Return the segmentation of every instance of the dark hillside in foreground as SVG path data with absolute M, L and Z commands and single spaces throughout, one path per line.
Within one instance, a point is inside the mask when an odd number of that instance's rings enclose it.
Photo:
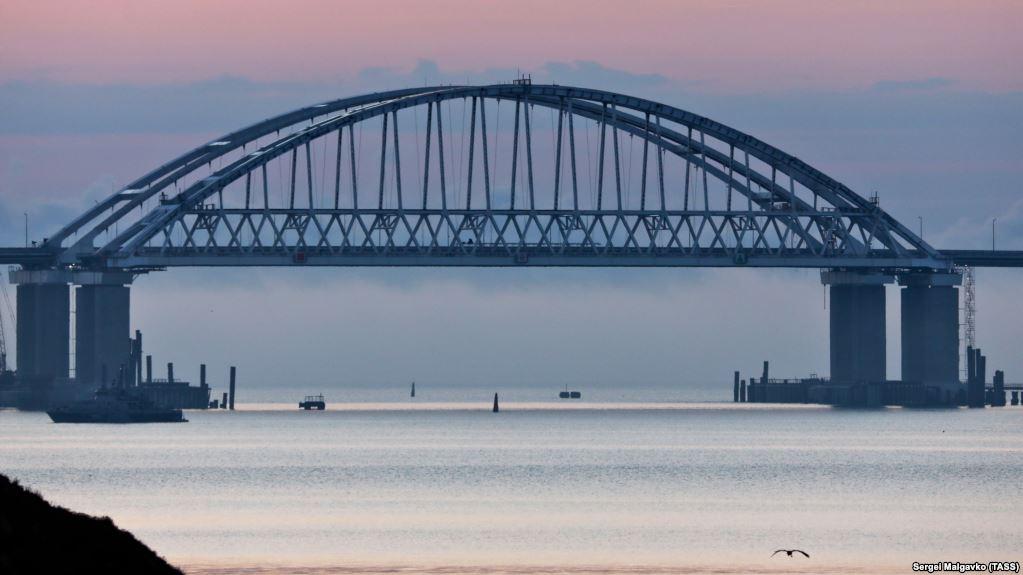
M 66 574 L 93 573 L 116 574 L 168 574 L 181 575 L 181 571 L 170 565 L 130 533 L 116 527 L 110 517 L 98 518 L 50 504 L 38 495 L 0 473 L 0 573 L 16 575 L 27 574 Z

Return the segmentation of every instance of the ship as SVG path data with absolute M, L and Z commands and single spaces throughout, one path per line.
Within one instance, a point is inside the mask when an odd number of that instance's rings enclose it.
M 186 422 L 180 409 L 170 408 L 156 404 L 140 394 L 124 389 L 104 388 L 98 390 L 91 399 L 78 401 L 46 411 L 54 423 L 143 423 Z
M 564 399 L 581 399 L 581 392 L 577 391 L 570 391 L 566 384 L 565 390 L 560 392 L 559 393 L 559 398 Z
M 325 410 L 326 406 L 325 400 L 323 394 L 313 395 L 305 396 L 304 400 L 298 403 L 298 408 L 306 410 Z

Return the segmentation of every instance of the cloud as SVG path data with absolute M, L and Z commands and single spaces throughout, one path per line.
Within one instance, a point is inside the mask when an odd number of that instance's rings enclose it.
M 0 198 L 0 245 L 4 245 L 8 246 L 17 245 L 13 230 L 15 228 L 14 219 L 14 215 L 7 202 L 1 195 Z
M 931 91 L 945 89 L 957 85 L 957 80 L 943 77 L 931 77 L 927 78 L 914 80 L 887 80 L 879 81 L 872 85 L 871 90 L 879 92 L 910 92 Z
M 658 74 L 638 74 L 605 67 L 595 62 L 589 61 L 576 61 L 571 63 L 551 62 L 544 65 L 533 80 L 544 82 L 586 86 L 598 86 L 610 90 L 621 88 L 645 88 L 655 86 L 665 86 L 671 83 L 677 86 L 679 82 L 673 82 L 665 76 Z
M 949 226 L 935 234 L 934 238 L 928 238 L 935 246 L 953 246 L 960 249 L 991 249 L 993 238 L 996 249 L 1018 250 L 1023 248 L 1023 197 L 1012 202 L 1007 209 L 983 215 L 964 215 L 957 218 Z
M 330 98 L 338 89 L 318 84 L 254 82 L 243 78 L 224 76 L 200 82 L 157 85 L 112 85 L 66 84 L 43 80 L 31 82 L 12 82 L 0 85 L 0 105 L 5 111 L 0 120 L 0 132 L 21 134 L 32 133 L 112 133 L 135 132 L 187 132 L 231 129 L 277 113 L 317 100 Z
M 62 204 L 39 204 L 28 206 L 20 210 L 13 207 L 10 203 L 0 201 L 0 245 L 21 247 L 25 244 L 25 213 L 28 217 L 29 240 L 38 242 L 44 237 L 71 221 L 85 209 Z
M 358 75 L 359 82 L 369 87 L 382 89 L 404 86 L 505 83 L 524 75 L 529 75 L 534 83 L 589 86 L 611 90 L 657 86 L 679 85 L 667 77 L 659 74 L 645 74 L 607 67 L 597 62 L 581 60 L 568 62 L 552 61 L 535 68 L 514 68 L 496 67 L 479 70 L 444 71 L 435 61 L 422 59 L 411 69 L 376 67 L 363 69 Z
M 263 82 L 227 75 L 196 82 L 151 85 L 135 84 L 68 84 L 45 80 L 7 82 L 0 85 L 0 134 L 164 132 L 227 131 L 315 102 L 366 92 L 424 85 L 477 84 L 509 82 L 522 73 L 530 73 L 537 83 L 575 84 L 629 92 L 673 85 L 666 77 L 655 74 L 637 74 L 588 61 L 550 62 L 532 70 L 493 68 L 477 71 L 445 71 L 433 60 L 420 60 L 410 69 L 376 67 L 363 69 L 355 77 L 331 82 Z

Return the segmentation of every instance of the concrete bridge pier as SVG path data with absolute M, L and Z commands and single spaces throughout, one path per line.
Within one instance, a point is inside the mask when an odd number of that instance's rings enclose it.
M 48 270 L 18 270 L 10 272 L 10 282 L 16 286 L 17 325 L 16 329 L 17 345 L 17 370 L 19 379 L 24 382 L 50 383 L 67 379 L 69 372 L 69 326 L 70 302 L 68 282 L 64 274 Z
M 880 382 L 886 380 L 886 316 L 885 285 L 894 282 L 894 275 L 836 270 L 827 270 L 821 272 L 821 281 L 829 290 L 830 359 L 831 381 L 837 383 Z
M 126 369 L 133 368 L 129 363 L 132 346 L 130 327 L 130 291 L 131 275 L 126 273 L 106 272 L 94 274 L 78 274 L 76 283 L 82 284 L 75 289 L 76 312 L 75 317 L 76 350 L 75 357 L 75 372 L 77 382 L 93 385 L 109 384 L 122 366 Z M 104 371 L 107 375 L 107 381 L 102 380 Z
M 127 369 L 131 347 L 129 289 L 134 274 L 122 271 L 15 270 L 10 273 L 10 282 L 17 285 L 17 367 L 19 380 L 26 383 L 47 383 L 67 380 L 69 376 L 71 305 L 69 284 L 75 284 L 75 378 L 78 383 L 97 384 L 114 379 L 123 365 Z
M 962 281 L 962 274 L 951 272 L 935 272 L 931 273 L 907 273 L 898 275 L 901 288 L 901 312 L 902 380 L 938 386 L 950 391 L 956 391 L 961 387 L 959 379 L 959 307 L 958 286 Z

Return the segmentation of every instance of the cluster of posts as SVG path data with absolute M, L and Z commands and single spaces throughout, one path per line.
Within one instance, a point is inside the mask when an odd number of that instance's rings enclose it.
M 212 409 L 224 409 L 235 410 L 236 369 L 234 365 L 230 367 L 229 387 L 229 391 L 223 393 L 221 399 L 214 399 L 207 405 Z M 201 378 L 205 386 L 205 364 L 201 364 Z
M 234 365 L 230 369 L 230 392 L 223 395 L 223 401 L 210 400 L 211 389 L 207 382 L 207 371 L 205 363 L 200 365 L 200 381 L 198 386 L 193 386 L 187 381 L 175 378 L 174 362 L 167 362 L 166 379 L 153 379 L 153 355 L 145 355 L 145 379 L 142 375 L 142 335 L 140 331 L 135 331 L 135 338 L 131 339 L 127 365 L 121 364 L 116 384 L 120 387 L 132 388 L 143 396 L 157 404 L 180 409 L 199 409 L 216 408 L 233 409 L 236 371 Z
M 966 402 L 969 407 L 981 408 L 987 405 L 994 407 L 1006 407 L 1006 389 L 1004 379 L 1004 371 L 996 370 L 993 375 L 991 388 L 986 387 L 986 371 L 987 357 L 981 353 L 980 348 L 967 347 L 966 357 L 967 361 L 967 388 L 966 392 L 967 398 Z M 1020 390 L 1012 390 L 1011 406 L 1020 405 Z
M 781 398 L 768 397 L 769 367 L 769 361 L 764 361 L 762 374 L 758 381 L 755 377 L 750 377 L 748 386 L 745 379 L 740 379 L 740 371 L 734 371 L 733 402 L 748 402 L 752 403 L 761 402 L 784 402 L 786 403 L 794 401 L 786 401 Z

